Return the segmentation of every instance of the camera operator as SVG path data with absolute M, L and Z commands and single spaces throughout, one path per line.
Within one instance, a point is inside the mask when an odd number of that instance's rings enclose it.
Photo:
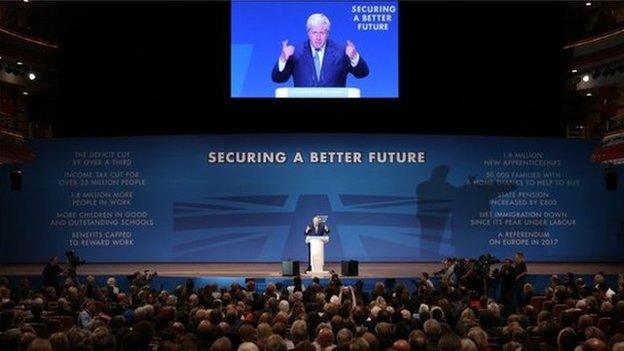
M 452 286 L 456 286 L 458 282 L 458 276 L 456 271 L 457 265 L 457 260 L 452 258 L 448 259 L 444 261 L 445 266 L 445 270 L 443 276 L 448 284 Z
M 340 293 L 342 285 L 343 285 L 338 275 L 335 271 L 331 270 L 331 275 L 329 283 L 326 289 L 326 297 L 330 297 L 334 295 L 338 295 Z
M 462 264 L 460 268 L 456 270 L 458 274 L 461 274 L 459 280 L 460 286 L 469 289 L 467 290 L 477 291 L 482 290 L 482 278 L 479 271 L 475 260 L 470 260 L 466 259 L 462 260 Z
M 434 285 L 430 278 L 429 274 L 426 272 L 422 272 L 422 276 L 421 280 L 422 284 L 424 284 L 429 291 L 433 292 L 435 289 Z
M 73 283 L 77 285 L 79 284 L 77 277 L 77 268 L 87 262 L 80 259 L 73 250 L 64 252 L 68 260 L 67 262 L 66 271 L 68 278 L 70 278 Z
M 155 277 L 157 276 L 157 272 L 151 272 L 149 269 L 142 272 L 138 271 L 127 277 L 128 282 L 130 286 L 134 286 L 139 290 L 150 290 L 150 284 Z
M 479 259 L 474 262 L 475 276 L 475 283 L 474 290 L 478 292 L 479 297 L 488 291 L 491 284 L 495 277 L 491 274 L 491 266 L 496 263 L 501 262 L 489 253 L 479 257 Z
M 49 261 L 44 268 L 42 273 L 43 279 L 43 287 L 53 287 L 58 294 L 59 291 L 59 281 L 60 275 L 63 271 L 63 268 L 59 264 L 59 256 L 54 256 L 49 259 Z
M 507 306 L 511 306 L 513 302 L 513 297 L 515 278 L 515 274 L 511 259 L 507 258 L 504 262 L 500 270 L 501 296 L 502 302 Z
M 516 297 L 516 301 L 519 308 L 523 307 L 524 293 L 523 289 L 526 282 L 526 276 L 528 272 L 525 260 L 524 254 L 521 252 L 517 252 L 515 256 L 514 262 L 515 278 L 514 284 Z

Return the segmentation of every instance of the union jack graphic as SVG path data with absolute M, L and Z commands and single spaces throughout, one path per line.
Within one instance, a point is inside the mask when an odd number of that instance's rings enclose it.
M 173 220 L 174 244 L 172 248 L 173 258 L 178 261 L 204 261 L 257 262 L 293 259 L 306 260 L 307 254 L 303 231 L 315 214 L 322 214 L 330 217 L 330 242 L 325 249 L 326 261 L 338 261 L 348 259 L 356 259 L 364 261 L 411 261 L 436 260 L 452 253 L 453 249 L 446 223 L 440 230 L 440 220 L 447 221 L 434 211 L 426 215 L 433 220 L 423 219 L 423 215 L 416 216 L 417 201 L 415 197 L 343 194 L 334 196 L 323 194 L 306 194 L 302 195 L 274 195 L 210 197 L 201 202 L 174 202 L 173 207 Z M 426 222 L 435 223 L 428 227 Z

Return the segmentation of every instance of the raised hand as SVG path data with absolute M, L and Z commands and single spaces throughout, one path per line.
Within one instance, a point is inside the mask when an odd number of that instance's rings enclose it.
M 347 40 L 347 44 L 346 46 L 345 53 L 349 58 L 353 60 L 357 55 L 357 50 L 355 46 L 351 41 Z
M 291 45 L 288 45 L 288 40 L 284 40 L 282 43 L 282 47 L 280 56 L 280 60 L 284 61 L 284 62 L 288 60 L 294 53 L 295 49 L 295 47 Z

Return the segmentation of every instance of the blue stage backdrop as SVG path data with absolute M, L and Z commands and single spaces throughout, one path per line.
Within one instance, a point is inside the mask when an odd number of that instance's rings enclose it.
M 368 64 L 371 73 L 366 77 L 358 80 L 349 74 L 347 86 L 360 88 L 362 97 L 389 98 L 398 98 L 398 33 L 399 7 L 397 1 L 295 1 L 233 1 L 231 7 L 231 97 L 273 97 L 276 87 L 293 86 L 292 78 L 286 83 L 274 83 L 271 79 L 271 70 L 278 60 L 281 50 L 282 41 L 289 40 L 289 44 L 296 46 L 307 40 L 306 23 L 309 16 L 314 13 L 323 13 L 330 19 L 331 27 L 329 39 L 341 45 L 346 45 L 347 39 L 354 43 L 358 51 Z
M 281 135 L 161 136 L 149 137 L 45 140 L 32 142 L 38 160 L 23 167 L 23 191 L 9 191 L 9 166 L 0 166 L 1 262 L 41 262 L 70 248 L 91 262 L 226 262 L 239 261 L 260 262 L 307 258 L 303 230 L 314 215 L 326 215 L 331 232 L 325 255 L 329 261 L 352 259 L 363 261 L 433 261 L 449 256 L 476 256 L 488 252 L 503 258 L 522 250 L 531 261 L 621 261 L 623 256 L 624 190 L 605 191 L 603 167 L 588 160 L 595 143 L 575 140 L 486 137 L 372 135 Z

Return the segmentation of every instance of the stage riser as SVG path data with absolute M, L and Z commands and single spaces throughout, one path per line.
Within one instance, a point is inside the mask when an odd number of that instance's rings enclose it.
M 229 287 L 233 282 L 237 282 L 244 287 L 246 277 L 241 276 L 233 277 L 212 276 L 198 277 L 168 277 L 156 276 L 152 282 L 151 287 L 157 290 L 173 290 L 180 285 L 184 286 L 188 279 L 192 279 L 196 288 L 216 283 L 219 286 L 224 286 Z M 417 278 L 399 278 L 387 279 L 371 278 L 341 277 L 342 283 L 346 285 L 353 285 L 359 280 L 363 280 L 365 291 L 371 291 L 377 282 L 384 282 L 387 287 L 392 287 L 393 283 L 398 284 L 403 283 L 411 293 L 415 288 L 413 281 Z M 267 285 L 271 283 L 275 284 L 280 283 L 287 286 L 292 285 L 293 281 L 292 277 L 255 277 L 256 287 L 259 292 L 263 292 Z M 550 279 L 551 275 L 540 275 L 534 274 L 527 276 L 527 282 L 533 284 L 534 288 L 535 294 L 542 294 L 544 290 L 550 283 Z M 28 278 L 32 287 L 37 288 L 41 286 L 42 282 L 41 276 L 35 276 L 8 276 L 11 286 L 17 286 L 20 280 L 26 277 Z M 114 276 L 117 282 L 117 286 L 124 290 L 128 290 L 128 282 L 126 276 Z M 605 275 L 606 284 L 614 290 L 617 286 L 617 275 Z M 110 275 L 95 275 L 97 286 L 104 286 L 107 280 Z M 577 278 L 583 278 L 586 283 L 593 285 L 593 275 L 577 275 Z M 307 286 L 312 282 L 312 278 L 304 278 L 303 283 Z M 321 285 L 325 285 L 330 281 L 327 279 L 320 279 Z M 84 283 L 87 276 L 79 276 L 79 280 Z M 438 280 L 433 278 L 433 282 L 437 287 Z M 500 296 L 500 292 L 496 292 L 496 297 Z

